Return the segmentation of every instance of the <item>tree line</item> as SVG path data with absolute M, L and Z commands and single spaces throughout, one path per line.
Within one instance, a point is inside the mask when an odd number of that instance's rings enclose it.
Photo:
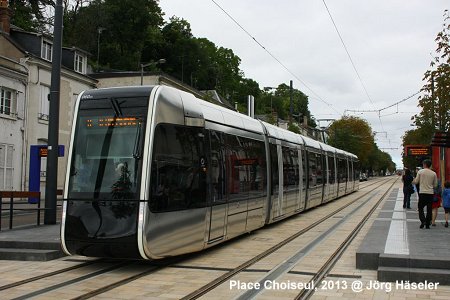
M 298 132 L 298 128 L 292 125 L 292 120 L 301 124 L 305 118 L 309 126 L 316 127 L 316 122 L 308 108 L 309 102 L 308 96 L 299 89 L 294 88 L 292 92 L 293 113 L 290 117 L 290 105 L 291 91 L 287 83 L 281 83 L 272 87 L 260 87 L 258 82 L 250 78 L 246 78 L 244 72 L 240 69 L 241 59 L 230 49 L 218 46 L 206 38 L 195 37 L 192 33 L 190 24 L 187 20 L 174 16 L 164 22 L 164 12 L 160 9 L 158 0 L 63 0 L 64 18 L 63 45 L 68 47 L 75 46 L 90 53 L 88 62 L 95 72 L 122 71 L 139 71 L 141 64 L 165 59 L 165 63 L 150 65 L 146 71 L 162 71 L 199 90 L 215 90 L 233 105 L 237 103 L 238 111 L 247 112 L 247 95 L 255 96 L 255 115 L 265 115 L 268 123 L 277 124 L 278 118 L 286 120 L 291 119 L 290 130 Z M 395 168 L 390 156 L 380 150 L 374 142 L 372 130 L 366 120 L 350 117 L 346 117 L 331 124 L 329 144 L 355 154 L 360 158 L 364 170 L 383 170 Z M 49 12 L 56 2 L 52 0 L 39 0 L 35 1 L 11 0 L 10 7 L 13 11 L 12 23 L 24 30 L 52 34 L 53 15 Z
M 218 46 L 206 38 L 195 37 L 192 33 L 190 24 L 187 20 L 174 16 L 166 22 L 158 0 L 135 0 L 131 1 L 115 0 L 64 0 L 64 18 L 63 45 L 68 47 L 75 46 L 90 53 L 89 64 L 97 72 L 122 71 L 139 71 L 142 64 L 164 59 L 166 63 L 147 66 L 146 71 L 161 71 L 199 90 L 215 90 L 233 105 L 237 104 L 238 111 L 247 112 L 247 95 L 252 95 L 256 98 L 255 114 L 266 115 L 269 122 L 276 123 L 272 116 L 287 119 L 289 114 L 289 89 L 285 83 L 281 83 L 273 90 L 269 92 L 260 87 L 258 82 L 250 78 L 246 78 L 244 72 L 240 69 L 241 59 L 230 49 Z M 11 23 L 25 30 L 52 33 L 53 15 L 47 13 L 56 1 L 48 0 L 29 1 L 21 0 L 11 0 L 10 7 L 14 13 Z M 315 122 L 308 108 L 308 97 L 297 88 L 293 91 L 294 116 L 306 116 L 310 125 L 315 126 Z
M 420 144 L 421 145 L 430 145 L 434 133 L 438 131 L 445 132 L 450 132 L 450 22 L 449 24 L 450 16 L 449 11 L 445 10 L 443 15 L 444 19 L 442 29 L 437 35 L 435 39 L 436 45 L 436 50 L 430 65 L 430 69 L 425 71 L 423 79 L 425 83 L 421 90 L 424 93 L 419 98 L 419 106 L 422 110 L 416 115 L 412 116 L 411 120 L 413 121 L 416 128 L 407 131 L 403 137 L 403 146 Z M 419 162 L 416 158 L 404 156 L 403 161 L 404 166 L 413 169 L 417 166 L 419 166 Z

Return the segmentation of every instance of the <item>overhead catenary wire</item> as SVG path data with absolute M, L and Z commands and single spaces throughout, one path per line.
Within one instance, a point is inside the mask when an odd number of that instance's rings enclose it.
M 374 108 L 375 108 L 375 106 L 360 75 L 352 58 L 342 37 L 333 18 L 329 9 L 325 1 L 326 0 L 322 0 L 325 7 L 331 20 L 346 53 L 354 70 L 361 85 L 365 93 L 365 94 Z M 379 115 L 379 120 L 382 130 L 384 130 L 383 124 L 382 123 L 381 118 Z
M 348 109 L 344 110 L 344 114 L 345 116 L 346 112 L 363 113 L 376 113 L 380 115 L 380 113 L 384 110 L 388 109 L 392 107 L 397 106 L 401 103 L 402 103 L 412 98 L 420 93 L 421 93 L 421 89 L 413 94 L 405 98 L 390 105 L 377 110 L 354 110 Z M 402 112 L 400 113 L 404 113 L 406 112 Z M 386 116 L 388 115 L 383 115 Z
M 220 5 L 214 0 L 210 0 L 224 13 L 242 30 L 260 47 L 276 61 L 283 68 L 291 75 L 307 88 L 317 99 L 331 108 L 340 115 L 341 113 L 331 104 L 323 99 L 302 79 L 290 69 L 279 59 L 270 51 L 263 45 L 249 32 L 229 13 Z

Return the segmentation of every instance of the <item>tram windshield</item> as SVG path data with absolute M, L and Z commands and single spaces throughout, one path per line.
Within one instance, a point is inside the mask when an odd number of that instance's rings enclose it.
M 141 97 L 135 98 L 110 98 L 81 100 L 78 115 L 73 144 L 68 193 L 69 199 L 91 199 L 116 200 L 137 199 L 142 165 L 142 156 L 145 132 L 145 123 L 148 99 Z

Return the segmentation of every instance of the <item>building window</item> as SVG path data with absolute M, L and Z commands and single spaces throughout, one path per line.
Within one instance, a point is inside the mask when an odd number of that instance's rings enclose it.
M 77 53 L 75 53 L 74 70 L 79 73 L 84 74 L 86 73 L 86 69 L 85 64 L 86 66 L 86 61 L 85 56 L 83 56 Z
M 47 86 L 41 85 L 40 88 L 40 105 L 39 109 L 38 118 L 41 120 L 48 120 L 49 118 L 49 100 L 50 88 Z
M 2 87 L 0 87 L 0 115 L 13 116 L 16 114 L 15 107 L 16 92 L 13 90 Z
M 13 145 L 5 144 L 0 144 L 0 190 L 13 190 L 13 176 L 14 172 L 13 163 Z
M 52 43 L 49 42 L 45 40 L 42 41 L 42 46 L 41 57 L 46 60 L 51 61 L 52 61 Z

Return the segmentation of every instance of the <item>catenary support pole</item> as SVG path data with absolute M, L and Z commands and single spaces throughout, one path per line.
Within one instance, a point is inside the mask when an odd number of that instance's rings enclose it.
M 45 207 L 44 224 L 56 224 L 56 209 L 58 158 L 58 145 L 59 123 L 60 93 L 61 59 L 62 45 L 63 13 L 62 0 L 56 0 L 53 39 L 53 50 L 50 95 L 49 116 L 48 139 L 48 150 L 46 176 L 45 201 Z

